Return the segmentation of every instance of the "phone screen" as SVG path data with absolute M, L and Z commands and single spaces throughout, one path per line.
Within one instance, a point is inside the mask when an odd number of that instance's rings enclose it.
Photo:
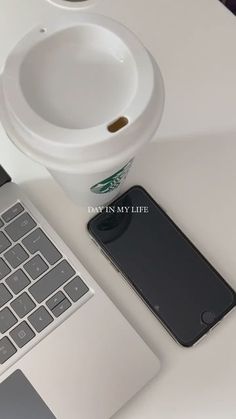
M 111 260 L 140 295 L 152 311 L 162 322 L 172 335 L 184 346 L 191 346 L 227 313 L 235 304 L 235 293 L 220 275 L 201 254 L 151 197 L 142 187 L 137 186 L 130 189 L 100 214 L 90 221 L 88 226 L 90 233 Z

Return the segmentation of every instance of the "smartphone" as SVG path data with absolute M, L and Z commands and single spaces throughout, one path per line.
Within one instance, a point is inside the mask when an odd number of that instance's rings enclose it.
M 190 241 L 156 202 L 141 186 L 134 186 L 92 219 L 88 224 L 88 229 L 92 238 L 139 295 L 142 299 L 175 339 L 182 345 L 186 347 L 192 346 L 223 318 L 235 305 L 235 292 L 222 277 Z

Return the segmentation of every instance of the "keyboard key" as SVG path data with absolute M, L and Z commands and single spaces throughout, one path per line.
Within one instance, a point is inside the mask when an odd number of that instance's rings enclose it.
M 37 228 L 22 241 L 24 245 L 31 254 L 35 254 L 36 252 L 40 252 L 49 264 L 53 265 L 57 262 L 62 258 L 61 254 L 45 234 L 40 228 Z
M 11 337 L 19 348 L 21 348 L 27 344 L 30 340 L 32 340 L 35 335 L 35 334 L 29 326 L 24 320 L 22 323 L 21 323 L 10 332 L 10 335 Z
M 21 318 L 22 318 L 25 316 L 34 309 L 36 305 L 35 304 L 26 292 L 25 292 L 22 294 L 14 300 L 11 304 L 11 306 L 17 315 Z
M 26 287 L 30 284 L 30 281 L 23 271 L 20 269 L 19 269 L 11 275 L 5 280 L 6 283 L 13 292 L 14 294 L 18 294 L 20 292 Z
M 9 329 L 17 323 L 17 319 L 16 318 L 13 314 L 9 308 L 4 308 L 4 309 L 0 311 L 0 331 L 2 334 L 9 330 Z
M 31 278 L 35 280 L 36 279 L 48 269 L 48 266 L 44 261 L 39 255 L 37 255 L 34 257 L 28 262 L 23 266 Z
M 44 307 L 41 307 L 38 309 L 28 317 L 28 320 L 36 331 L 39 332 L 40 332 L 46 328 L 53 320 L 53 318 Z
M 7 248 L 11 246 L 11 243 L 3 232 L 0 232 L 0 253 L 4 252 Z
M 75 274 L 74 270 L 67 261 L 63 260 L 55 267 L 45 275 L 32 286 L 29 288 L 29 292 L 31 293 L 38 303 L 40 303 L 47 298 L 66 282 Z
M 7 302 L 11 300 L 12 296 L 12 295 L 7 289 L 4 284 L 0 284 L 0 308 L 6 304 Z
M 79 300 L 79 299 L 89 291 L 89 289 L 82 280 L 82 279 L 77 276 L 76 278 L 75 278 L 68 284 L 64 287 L 65 292 L 67 293 L 74 303 L 75 302 Z
M 13 241 L 17 241 L 31 231 L 36 225 L 35 221 L 32 218 L 28 213 L 24 213 L 6 227 L 5 228 L 6 233 L 8 234 Z
M 3 220 L 7 223 L 9 222 L 22 212 L 24 211 L 24 210 L 23 206 L 19 203 L 16 204 L 8 210 L 2 215 Z
M 55 307 L 52 311 L 55 317 L 59 317 L 61 315 L 70 307 L 71 307 L 71 303 L 70 302 L 66 297 L 60 304 Z
M 52 310 L 60 303 L 66 298 L 64 294 L 60 291 L 58 292 L 51 298 L 46 302 L 47 307 L 51 310 Z
M 9 264 L 14 268 L 16 268 L 26 260 L 30 257 L 29 256 L 20 244 L 18 244 L 16 245 L 5 253 L 4 256 Z
M 3 364 L 11 357 L 16 353 L 16 349 L 14 346 L 7 337 L 4 337 L 4 338 L 0 340 L 0 364 Z
M 11 272 L 10 268 L 8 266 L 2 258 L 0 258 L 0 280 L 1 280 Z
M 2 220 L 0 218 L 0 228 L 4 225 Z

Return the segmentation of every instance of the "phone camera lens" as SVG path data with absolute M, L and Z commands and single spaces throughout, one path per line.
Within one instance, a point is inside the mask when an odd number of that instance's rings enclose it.
M 206 324 L 207 325 L 208 325 L 212 324 L 215 320 L 216 317 L 214 312 L 210 311 L 206 311 L 201 314 L 201 318 L 202 322 Z

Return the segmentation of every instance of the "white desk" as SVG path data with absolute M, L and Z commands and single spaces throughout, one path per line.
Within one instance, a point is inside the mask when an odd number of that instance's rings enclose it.
M 166 87 L 166 105 L 164 117 L 158 135 L 160 141 L 155 141 L 137 158 L 127 184 L 140 183 L 146 187 L 236 290 L 236 264 L 235 259 L 236 237 L 236 85 L 235 81 L 236 67 L 235 45 L 236 33 L 236 19 L 216 0 L 98 0 L 94 10 L 112 16 L 126 24 L 137 33 L 156 57 L 164 76 Z M 162 372 L 158 378 L 117 415 L 117 419 L 235 419 L 236 411 L 235 383 L 236 369 L 236 313 L 232 312 L 206 339 L 193 349 L 184 349 L 177 345 L 144 305 L 90 241 L 86 229 L 86 223 L 89 217 L 87 211 L 72 204 L 49 176 L 46 171 L 18 152 L 0 128 L 0 162 L 23 188 L 38 207 L 81 260 L 162 361 Z M 0 64 L 2 64 L 9 50 L 20 37 L 45 16 L 66 13 L 53 7 L 42 0 L 1 0 L 0 21 Z

